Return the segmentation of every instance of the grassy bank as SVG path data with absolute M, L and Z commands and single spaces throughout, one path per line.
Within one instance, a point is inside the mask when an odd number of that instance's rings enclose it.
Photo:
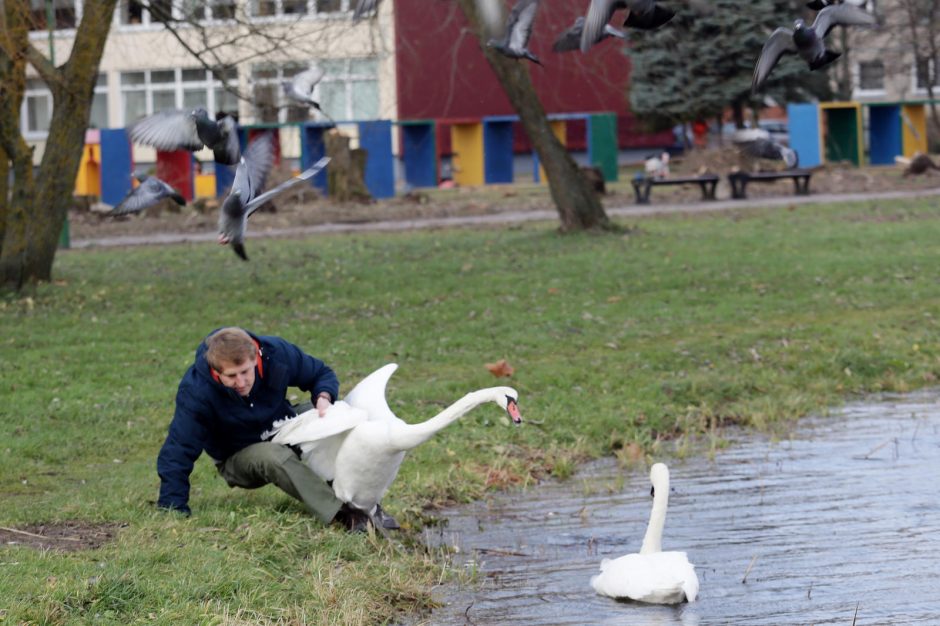
M 860 393 L 934 385 L 940 372 L 938 353 L 940 211 L 927 201 L 832 206 L 634 220 L 627 234 L 558 236 L 552 223 L 500 230 L 325 236 L 303 240 L 249 241 L 250 264 L 211 244 L 61 253 L 54 281 L 29 296 L 0 300 L 0 527 L 70 520 L 117 525 L 116 539 L 95 550 L 64 553 L 0 547 L 0 619 L 38 623 L 372 623 L 431 606 L 431 587 L 448 573 L 445 561 L 416 549 L 397 554 L 384 543 L 322 527 L 273 487 L 250 492 L 228 489 L 205 458 L 196 465 L 190 520 L 153 512 L 157 489 L 155 458 L 172 414 L 176 385 L 202 336 L 217 326 L 236 323 L 257 332 L 283 335 L 330 363 L 340 374 L 344 389 L 389 360 L 401 364 L 389 387 L 390 406 L 407 422 L 427 419 L 469 390 L 499 384 L 483 365 L 504 357 L 511 363 L 526 425 L 511 429 L 493 405 L 480 407 L 410 455 L 384 504 L 412 528 L 423 522 L 428 504 L 477 498 L 489 488 L 531 484 L 541 476 L 566 476 L 580 459 L 615 452 L 634 441 L 649 451 L 668 451 L 678 440 L 729 422 L 768 428 Z

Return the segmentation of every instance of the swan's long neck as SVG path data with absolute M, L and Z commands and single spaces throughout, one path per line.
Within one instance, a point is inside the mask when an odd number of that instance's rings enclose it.
M 668 482 L 664 485 L 657 485 L 654 492 L 653 505 L 646 533 L 640 550 L 640 554 L 648 554 L 662 552 L 662 536 L 668 504 L 669 487 Z
M 489 401 L 496 401 L 500 396 L 500 391 L 496 388 L 490 388 L 470 392 L 432 418 L 420 424 L 403 424 L 392 435 L 392 445 L 401 450 L 409 450 L 428 440 L 436 433 L 458 419 L 477 406 Z

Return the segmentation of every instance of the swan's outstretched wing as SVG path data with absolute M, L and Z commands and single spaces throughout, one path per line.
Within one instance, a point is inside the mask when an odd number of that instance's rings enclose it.
M 388 406 L 386 399 L 386 388 L 388 381 L 397 368 L 397 364 L 390 363 L 377 370 L 358 383 L 344 398 L 345 402 L 355 408 L 363 410 L 368 414 L 368 420 L 372 421 L 379 420 L 394 420 L 398 419 Z
M 604 560 L 601 564 L 601 573 L 591 579 L 591 584 L 597 593 L 615 598 L 628 598 L 636 601 L 660 604 L 674 604 L 686 601 L 694 601 L 697 596 L 699 585 L 694 569 L 683 552 L 661 552 L 649 554 L 629 554 L 613 560 Z
M 338 401 L 327 411 L 325 416 L 321 418 L 315 408 L 294 417 L 275 422 L 272 429 L 261 436 L 275 443 L 298 446 L 302 452 L 302 460 L 319 476 L 325 480 L 333 480 L 335 476 L 335 461 L 339 448 L 350 430 L 367 420 L 366 412 L 352 407 L 344 401 Z

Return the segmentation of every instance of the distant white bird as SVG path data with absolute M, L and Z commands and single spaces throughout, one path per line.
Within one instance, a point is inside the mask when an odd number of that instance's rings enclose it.
M 601 572 L 590 580 L 596 593 L 614 598 L 657 604 L 677 604 L 685 601 L 692 602 L 696 599 L 699 589 L 699 582 L 693 566 L 688 560 L 685 552 L 662 552 L 662 536 L 668 504 L 669 488 L 669 471 L 665 464 L 657 463 L 652 466 L 650 474 L 654 502 L 647 530 L 639 553 L 629 554 L 613 560 L 605 559 L 600 566 Z
M 244 241 L 248 218 L 262 205 L 298 182 L 309 179 L 326 166 L 330 159 L 326 156 L 297 176 L 287 180 L 269 191 L 261 193 L 274 160 L 273 137 L 269 132 L 251 142 L 237 167 L 231 191 L 222 204 L 219 219 L 219 244 L 230 244 L 237 255 L 244 260 L 248 260 L 244 245 Z
M 875 16 L 849 4 L 833 4 L 822 9 L 817 15 L 812 25 L 808 27 L 802 19 L 794 20 L 794 29 L 780 27 L 773 32 L 765 43 L 754 70 L 751 92 L 756 93 L 762 86 L 782 55 L 786 53 L 797 53 L 807 64 L 811 71 L 822 69 L 840 57 L 841 53 L 826 48 L 824 39 L 834 26 L 873 26 L 876 22 Z
M 579 49 L 585 21 L 585 16 L 578 16 L 573 24 L 566 30 L 561 33 L 556 39 L 553 45 L 553 51 L 558 52 L 573 51 Z M 608 24 L 605 24 L 599 40 L 613 38 L 626 39 L 626 34 L 622 31 Z
M 137 175 L 140 184 L 134 188 L 108 213 L 112 216 L 117 216 L 136 213 L 155 205 L 165 198 L 170 198 L 182 207 L 187 202 L 178 191 L 162 180 L 154 176 Z
M 293 76 L 291 79 L 282 81 L 282 87 L 286 96 L 293 101 L 321 110 L 319 103 L 313 99 L 313 93 L 316 86 L 322 79 L 326 73 L 318 64 L 313 64 L 308 69 Z
M 406 423 L 391 412 L 386 399 L 386 388 L 389 379 L 398 366 L 392 362 L 375 371 L 360 382 L 321 419 L 315 409 L 274 424 L 273 430 L 261 436 L 277 443 L 299 446 L 302 452 L 301 458 L 322 480 L 331 481 L 334 492 L 339 499 L 369 515 L 378 530 L 383 526 L 375 520 L 376 507 L 394 480 L 406 453 L 429 439 L 435 434 L 480 404 L 494 402 L 506 411 L 514 423 L 521 423 L 516 391 L 509 387 L 494 387 L 471 392 L 427 421 L 417 424 Z
M 527 47 L 530 38 L 535 17 L 539 4 L 539 0 L 518 0 L 514 6 L 507 20 L 505 33 L 501 39 L 492 38 L 487 42 L 487 46 L 495 49 L 506 57 L 519 59 L 524 58 L 541 65 L 541 61 Z
M 746 141 L 736 142 L 741 152 L 749 157 L 783 161 L 788 169 L 792 169 L 798 166 L 799 162 L 797 153 L 791 148 L 773 140 L 768 137 L 759 137 Z
M 591 0 L 586 17 L 580 44 L 581 51 L 586 52 L 595 44 L 603 38 L 604 27 L 610 20 L 616 10 L 621 9 L 627 9 L 627 15 L 623 23 L 624 27 L 646 30 L 651 30 L 660 27 L 674 17 L 675 12 L 661 6 L 654 0 Z
M 198 107 L 190 111 L 180 110 L 168 110 L 155 113 L 136 122 L 129 129 L 129 135 L 132 141 L 166 151 L 182 150 L 199 151 L 205 146 L 213 150 L 215 161 L 228 165 L 238 163 L 240 155 L 240 147 L 235 120 L 227 115 L 218 120 L 210 119 L 205 108 Z

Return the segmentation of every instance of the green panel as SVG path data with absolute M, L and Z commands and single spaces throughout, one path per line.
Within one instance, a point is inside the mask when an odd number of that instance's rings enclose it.
M 611 182 L 618 180 L 618 153 L 616 116 L 612 113 L 596 113 L 589 116 L 588 158 L 591 164 L 600 168 L 605 181 Z
M 826 139 L 826 159 L 831 162 L 842 161 L 849 161 L 856 165 L 860 165 L 858 126 L 857 117 L 857 108 L 839 108 L 825 109 L 828 126 L 828 131 Z

